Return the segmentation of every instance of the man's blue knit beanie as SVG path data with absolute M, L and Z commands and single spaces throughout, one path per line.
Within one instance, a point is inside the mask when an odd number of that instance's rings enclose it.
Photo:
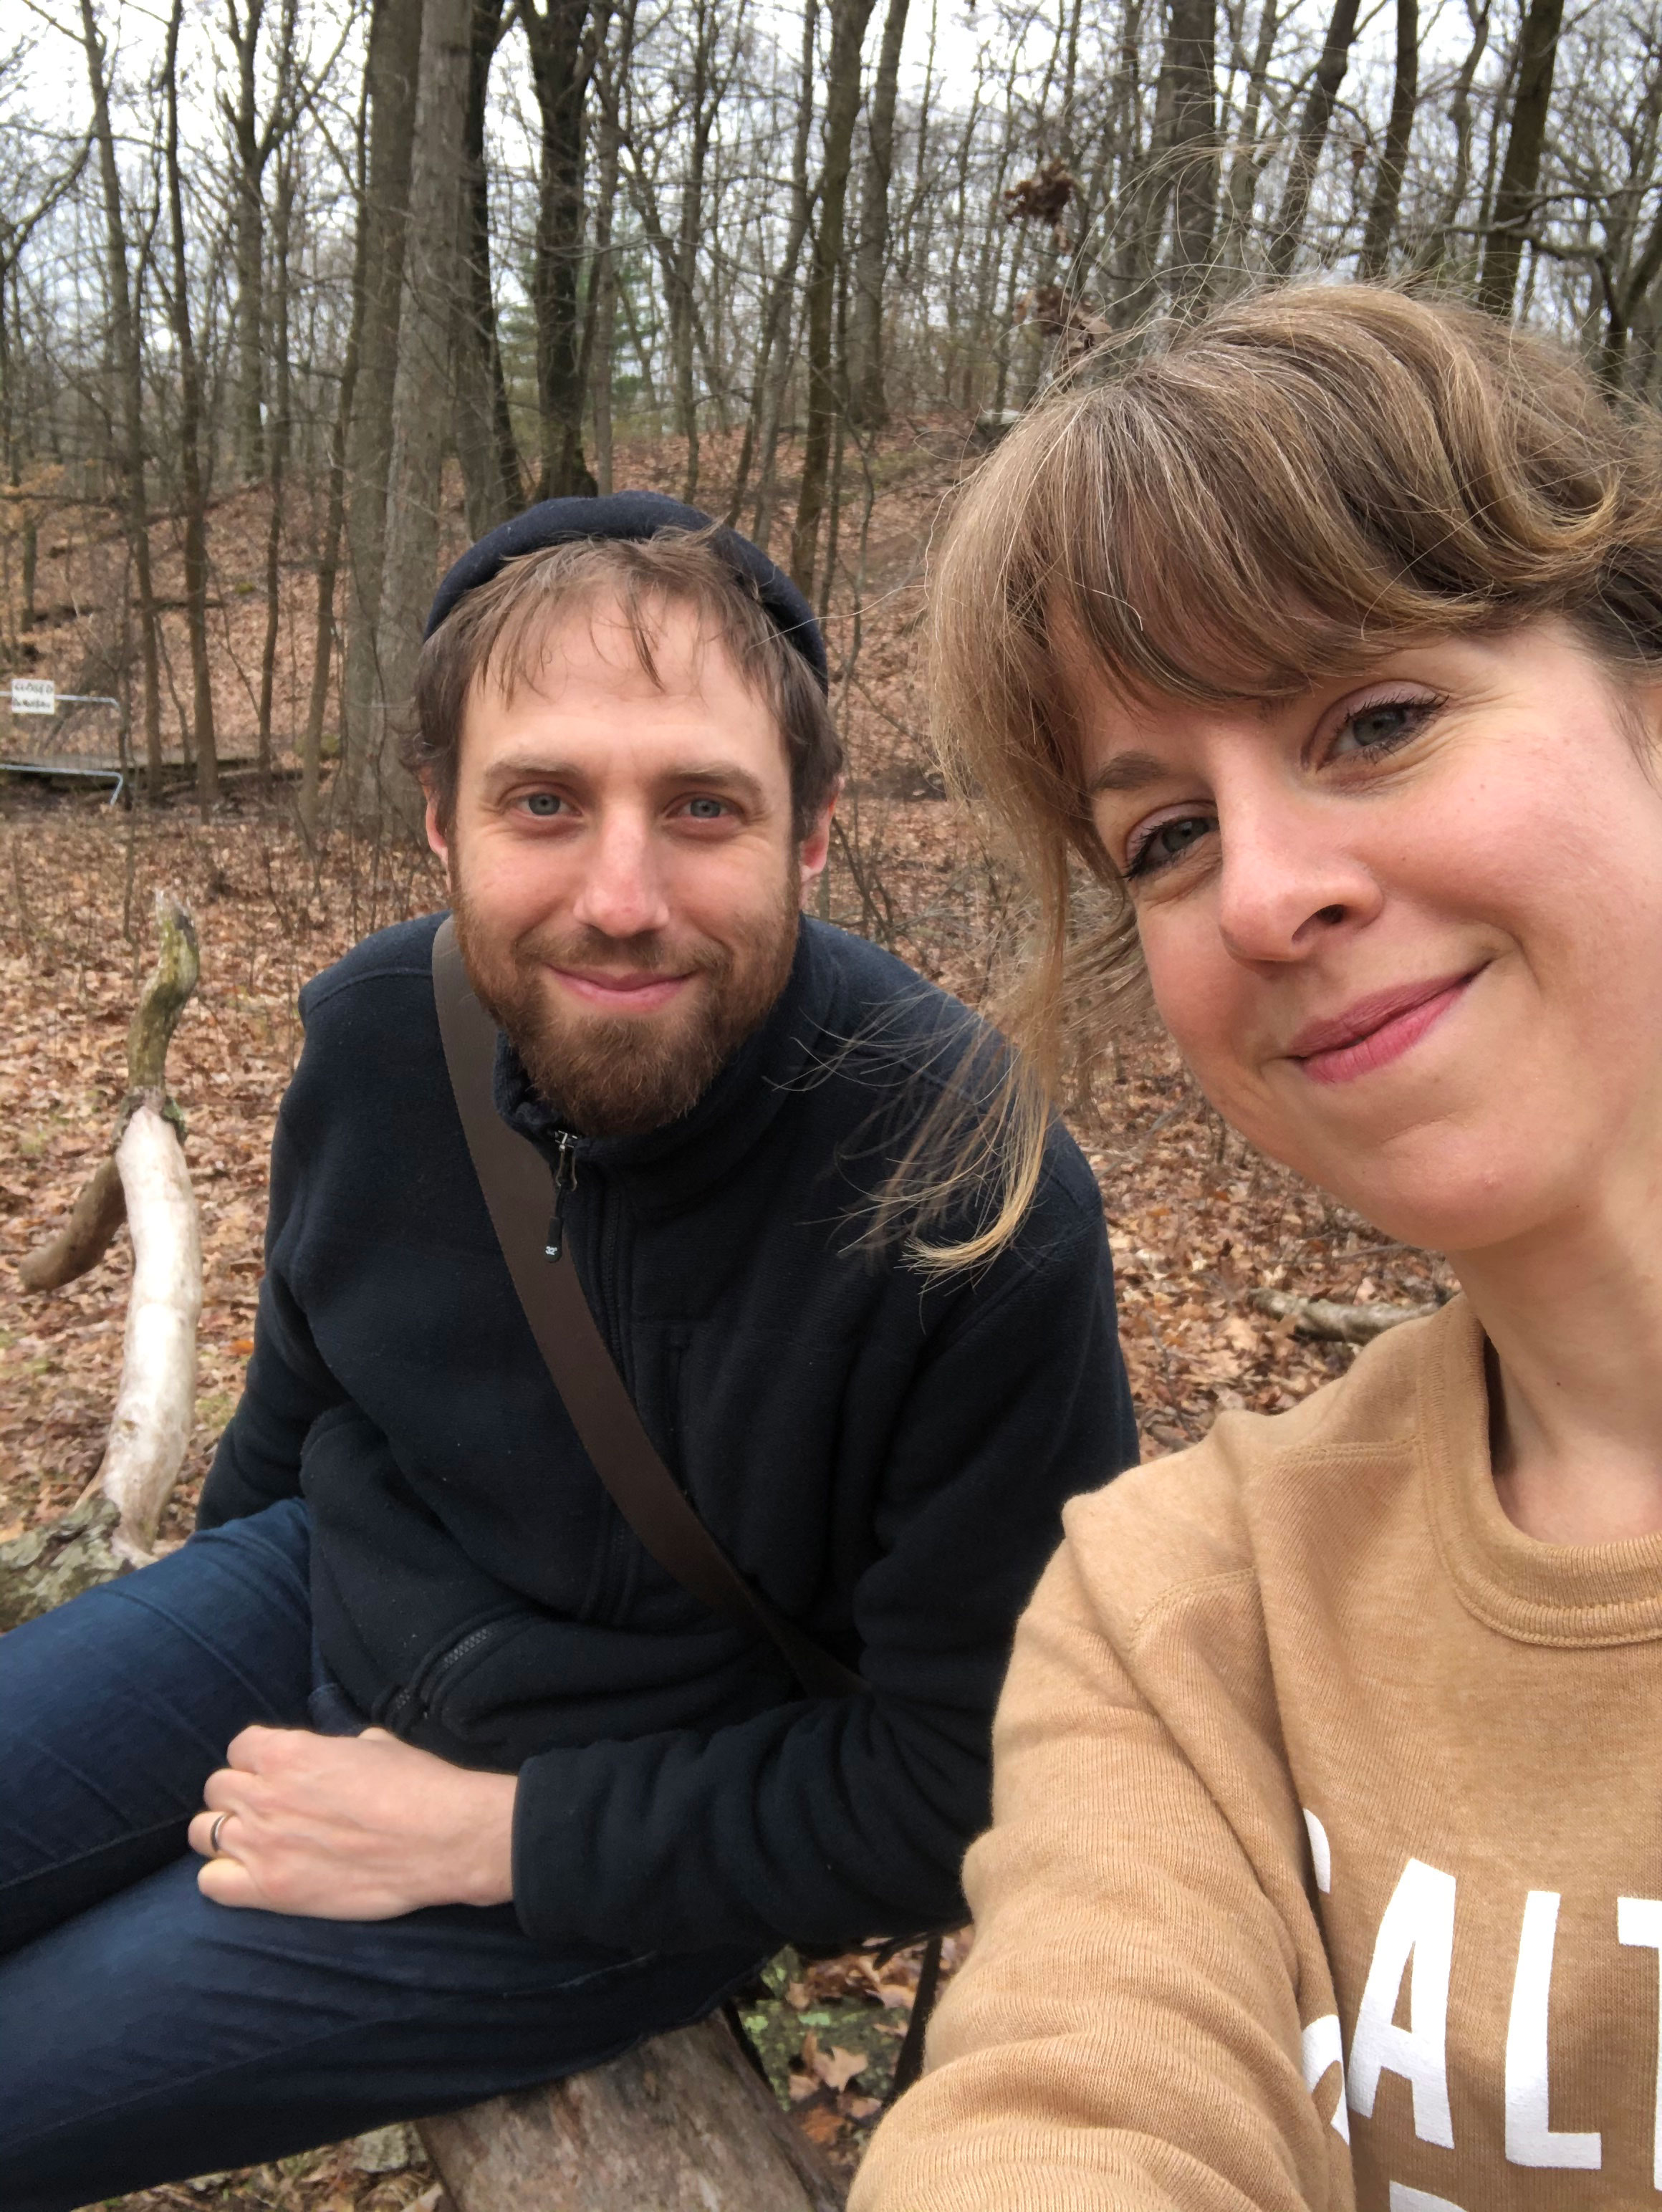
M 536 504 L 486 534 L 453 565 L 437 588 L 423 634 L 429 639 L 465 594 L 487 581 L 509 560 L 546 546 L 582 539 L 647 540 L 666 531 L 702 532 L 712 529 L 711 517 L 666 495 L 650 491 L 624 491 L 600 497 L 566 497 Z M 725 526 L 712 535 L 711 548 L 734 572 L 753 583 L 763 606 L 780 632 L 811 668 L 822 690 L 829 688 L 825 648 L 813 610 L 794 584 L 755 544 Z

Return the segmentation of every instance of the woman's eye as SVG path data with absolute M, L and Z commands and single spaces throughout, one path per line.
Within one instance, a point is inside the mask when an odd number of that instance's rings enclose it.
M 1391 751 L 1416 736 L 1434 711 L 1436 702 L 1424 697 L 1373 701 L 1348 713 L 1340 725 L 1332 750 L 1336 753 L 1376 754 Z
M 1135 840 L 1123 872 L 1128 878 L 1151 875 L 1184 858 L 1215 828 L 1215 817 L 1206 813 L 1175 817 L 1158 823 L 1145 835 Z
M 550 818 L 557 815 L 565 806 L 566 802 L 557 794 L 546 792 L 534 792 L 526 796 L 523 802 L 526 811 L 535 818 Z

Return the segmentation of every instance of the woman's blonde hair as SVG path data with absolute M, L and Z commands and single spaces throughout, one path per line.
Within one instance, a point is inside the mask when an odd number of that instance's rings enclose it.
M 997 1192 L 968 1240 L 914 1235 L 926 1264 L 961 1264 L 987 1256 L 1012 1235 L 1036 1187 L 1069 1024 L 1101 1022 L 1141 995 L 1134 919 L 1086 805 L 1070 703 L 1082 678 L 1142 702 L 1269 700 L 1357 667 L 1410 635 L 1447 635 L 1555 615 L 1573 622 L 1608 662 L 1628 670 L 1662 662 L 1662 438 L 1656 416 L 1611 397 L 1569 355 L 1476 312 L 1381 287 L 1293 287 L 1238 301 L 1093 360 L 1021 422 L 967 485 L 946 534 L 933 578 L 933 672 L 939 739 L 952 781 L 989 812 L 1014 849 L 1038 908 L 1032 951 L 1004 1021 L 1019 1046 L 995 1118 L 940 1154 L 923 1219 L 941 1219 L 968 1182 L 985 1190 L 995 1152 Z M 1081 869 L 1101 888 L 1107 918 L 1084 933 L 1076 927 Z

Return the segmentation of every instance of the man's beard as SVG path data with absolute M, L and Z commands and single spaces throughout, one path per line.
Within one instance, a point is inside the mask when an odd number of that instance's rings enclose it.
M 791 866 L 774 909 L 728 946 L 700 938 L 685 950 L 655 933 L 621 940 L 594 930 L 538 929 L 508 945 L 489 934 L 458 875 L 452 894 L 457 939 L 472 988 L 511 1041 L 537 1092 L 569 1128 L 591 1137 L 635 1134 L 665 1127 L 690 1110 L 740 1045 L 762 1024 L 784 990 L 792 967 L 800 923 L 801 877 Z M 549 968 L 696 975 L 688 1007 L 674 1002 L 657 1014 L 618 1016 L 569 1011 L 559 1002 L 560 986 L 544 972 Z

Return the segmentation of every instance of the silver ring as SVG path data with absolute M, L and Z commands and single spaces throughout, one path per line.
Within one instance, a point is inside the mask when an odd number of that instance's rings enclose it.
M 219 1812 L 211 1824 L 209 1839 L 210 1857 L 216 1857 L 221 1855 L 220 1836 L 224 1824 L 231 1815 L 229 1810 Z

